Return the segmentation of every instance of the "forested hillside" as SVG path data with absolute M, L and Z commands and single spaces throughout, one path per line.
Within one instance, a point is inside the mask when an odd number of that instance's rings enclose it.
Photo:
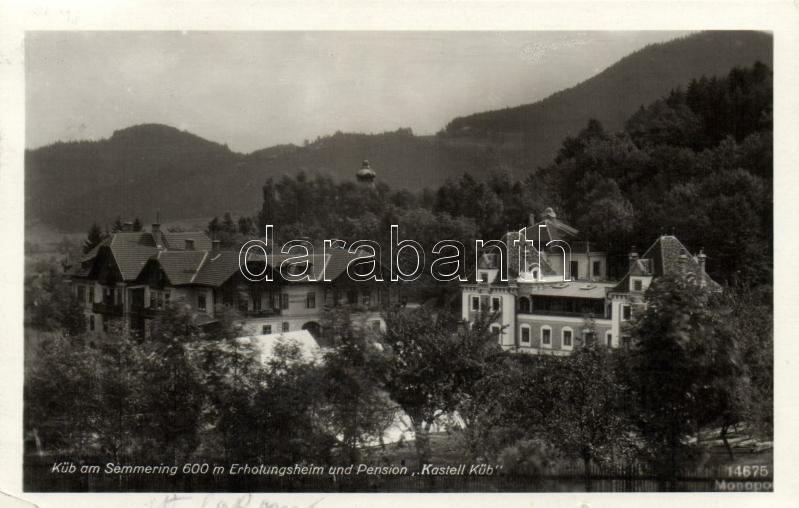
M 381 134 L 357 134 L 337 133 L 310 141 L 303 146 L 287 145 L 273 147 L 247 154 L 233 153 L 227 147 L 163 125 L 147 124 L 116 131 L 109 139 L 55 144 L 26 152 L 26 221 L 65 232 L 85 230 L 94 220 L 107 227 L 118 217 L 140 217 L 145 223 L 154 220 L 156 211 L 160 211 L 162 220 L 212 216 L 226 210 L 248 214 L 259 207 L 259 188 L 267 178 L 302 173 L 328 176 L 337 180 L 351 180 L 362 159 L 370 158 L 380 181 L 394 188 L 433 189 L 466 172 L 479 181 L 495 170 L 507 171 L 515 180 L 551 163 L 564 137 L 577 135 L 591 117 L 600 121 L 608 133 L 622 128 L 625 120 L 639 108 L 698 76 L 723 76 L 735 65 L 752 65 L 757 59 L 770 66 L 772 55 L 772 37 L 768 34 L 752 32 L 704 32 L 689 37 L 644 48 L 583 83 L 534 104 L 455 119 L 437 136 L 415 136 L 410 128 Z

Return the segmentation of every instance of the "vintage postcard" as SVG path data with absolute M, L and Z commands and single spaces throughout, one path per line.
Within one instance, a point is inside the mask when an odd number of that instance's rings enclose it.
M 791 248 L 791 216 L 784 199 L 796 191 L 795 167 L 797 11 L 788 1 L 768 12 L 698 3 L 676 14 L 666 2 L 638 10 L 621 4 L 515 4 L 507 11 L 486 2 L 447 8 L 420 2 L 405 21 L 384 23 L 369 4 L 239 5 L 232 16 L 202 2 L 155 7 L 11 6 L 2 49 L 4 104 L 2 175 L 9 276 L 3 287 L 7 382 L 4 388 L 2 502 L 50 506 L 324 506 L 404 503 L 413 492 L 421 504 L 489 505 L 501 494 L 519 506 L 672 503 L 677 492 L 688 505 L 763 506 L 790 504 L 792 452 L 784 358 L 791 358 L 794 266 L 777 256 Z M 351 9 L 364 9 L 362 25 Z

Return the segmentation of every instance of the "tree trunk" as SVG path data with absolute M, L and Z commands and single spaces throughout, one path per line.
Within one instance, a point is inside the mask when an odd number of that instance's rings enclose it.
M 734 460 L 734 455 L 730 444 L 727 438 L 728 429 L 729 425 L 725 424 L 721 428 L 720 435 L 730 460 Z
M 429 425 L 425 422 L 421 422 L 414 425 L 415 446 L 417 454 L 417 459 L 419 463 L 419 467 L 428 462 L 431 454 L 430 446 Z

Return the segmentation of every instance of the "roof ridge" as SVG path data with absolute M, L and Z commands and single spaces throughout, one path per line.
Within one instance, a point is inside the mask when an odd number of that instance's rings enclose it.
M 204 254 L 202 259 L 198 265 L 192 276 L 190 283 L 194 282 L 200 270 L 204 264 L 208 256 L 208 251 L 204 251 Z

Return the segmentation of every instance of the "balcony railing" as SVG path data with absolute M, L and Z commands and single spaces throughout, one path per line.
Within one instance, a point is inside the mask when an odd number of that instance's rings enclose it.
M 242 312 L 247 317 L 269 317 L 276 316 L 280 315 L 280 309 L 268 308 L 270 309 L 250 309 Z
M 122 304 L 118 304 L 102 302 L 95 302 L 92 306 L 93 312 L 111 316 L 123 316 L 123 308 Z
M 145 307 L 137 305 L 132 305 L 130 309 L 130 313 L 135 315 L 141 317 L 149 319 L 155 318 L 159 314 L 159 310 L 152 308 Z
M 535 309 L 531 310 L 520 310 L 518 314 L 531 315 L 558 316 L 569 317 L 586 317 L 594 319 L 611 319 L 610 316 L 606 316 L 604 313 L 584 312 L 580 312 L 560 310 L 546 310 Z

